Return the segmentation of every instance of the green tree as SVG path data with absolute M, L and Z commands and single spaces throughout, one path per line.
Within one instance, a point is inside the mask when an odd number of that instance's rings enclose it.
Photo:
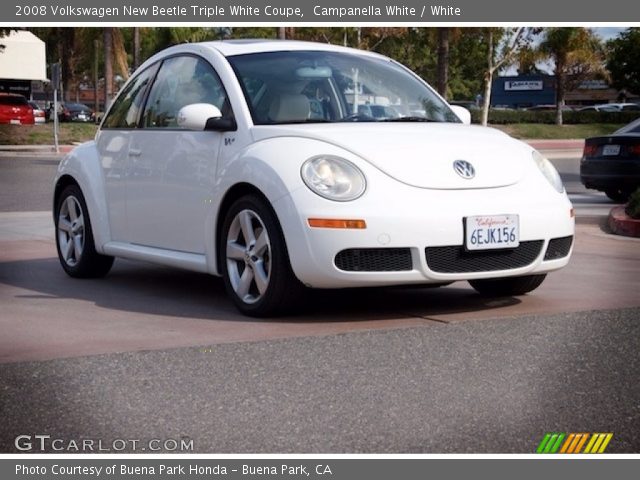
M 610 41 L 607 46 L 609 50 L 607 68 L 611 74 L 613 86 L 619 89 L 623 89 L 635 93 L 640 93 L 640 28 L 636 27 L 627 29 L 616 38 Z
M 482 118 L 481 122 L 483 126 L 487 126 L 491 95 L 491 90 L 494 74 L 504 66 L 508 65 L 513 62 L 520 49 L 530 44 L 537 31 L 536 29 L 523 27 L 505 28 L 488 27 L 482 30 L 486 41 L 487 60 L 486 62 L 484 76 L 484 90 L 483 99 Z
M 566 92 L 574 89 L 585 80 L 600 75 L 605 75 L 604 62 L 604 49 L 601 41 L 590 29 L 578 27 L 558 27 L 545 29 L 545 36 L 539 47 L 539 51 L 554 63 L 554 71 L 556 79 L 556 124 L 561 126 L 563 122 L 562 109 L 565 103 Z

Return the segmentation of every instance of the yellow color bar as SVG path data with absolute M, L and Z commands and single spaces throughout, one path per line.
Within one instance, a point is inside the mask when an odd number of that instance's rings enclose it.
M 366 229 L 366 224 L 365 220 L 357 219 L 329 219 L 309 218 L 308 221 L 309 226 L 316 228 L 328 228 L 351 229 Z
M 606 435 L 597 453 L 604 453 L 605 450 L 612 438 L 613 434 L 614 433 L 607 433 L 609 434 L 604 434 L 602 435 Z
M 591 438 L 585 449 L 584 453 L 589 454 L 587 453 L 591 453 L 591 450 L 594 445 L 598 439 L 599 435 L 597 434 L 593 434 L 591 437 Z

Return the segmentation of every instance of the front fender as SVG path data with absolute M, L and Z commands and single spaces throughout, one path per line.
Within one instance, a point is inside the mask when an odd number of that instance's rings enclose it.
M 219 225 L 218 219 L 226 214 L 221 209 L 225 195 L 237 184 L 248 184 L 259 190 L 271 204 L 282 227 L 286 245 L 295 271 L 296 255 L 297 248 L 292 248 L 296 242 L 304 241 L 303 223 L 290 194 L 299 189 L 307 189 L 300 172 L 302 164 L 309 158 L 323 154 L 340 156 L 361 165 L 363 161 L 341 148 L 322 141 L 302 137 L 285 136 L 271 138 L 254 143 L 227 160 L 221 159 L 218 175 L 215 211 L 212 226 Z M 211 271 L 219 273 L 216 264 L 216 234 L 208 244 L 214 248 L 208 255 Z M 209 231 L 216 232 L 216 228 L 210 228 Z
M 99 155 L 94 141 L 90 141 L 75 148 L 60 161 L 54 181 L 54 206 L 53 210 L 55 216 L 55 204 L 57 200 L 56 196 L 60 193 L 58 187 L 65 177 L 71 177 L 79 186 L 84 196 L 89 213 L 96 251 L 103 254 L 103 247 L 111 238 L 103 175 Z

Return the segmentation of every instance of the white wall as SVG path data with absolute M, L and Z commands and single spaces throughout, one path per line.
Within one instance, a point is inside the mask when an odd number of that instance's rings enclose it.
M 0 79 L 29 80 L 47 80 L 45 43 L 30 32 L 24 31 L 13 31 L 7 36 L 0 38 L 0 45 L 6 46 L 0 56 Z

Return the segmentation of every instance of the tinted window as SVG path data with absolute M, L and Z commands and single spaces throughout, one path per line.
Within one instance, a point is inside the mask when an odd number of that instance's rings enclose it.
M 143 124 L 145 128 L 178 128 L 177 121 L 177 115 L 180 109 L 187 105 L 198 103 L 206 103 L 214 105 L 220 109 L 223 114 L 228 110 L 227 97 L 223 87 L 216 73 L 209 63 L 202 59 L 192 56 L 180 56 L 167 59 L 162 64 L 150 92 L 143 117 Z
M 104 122 L 103 128 L 135 128 L 144 97 L 144 93 L 158 66 L 152 66 L 141 73 L 128 84 L 123 92 L 119 95 Z

